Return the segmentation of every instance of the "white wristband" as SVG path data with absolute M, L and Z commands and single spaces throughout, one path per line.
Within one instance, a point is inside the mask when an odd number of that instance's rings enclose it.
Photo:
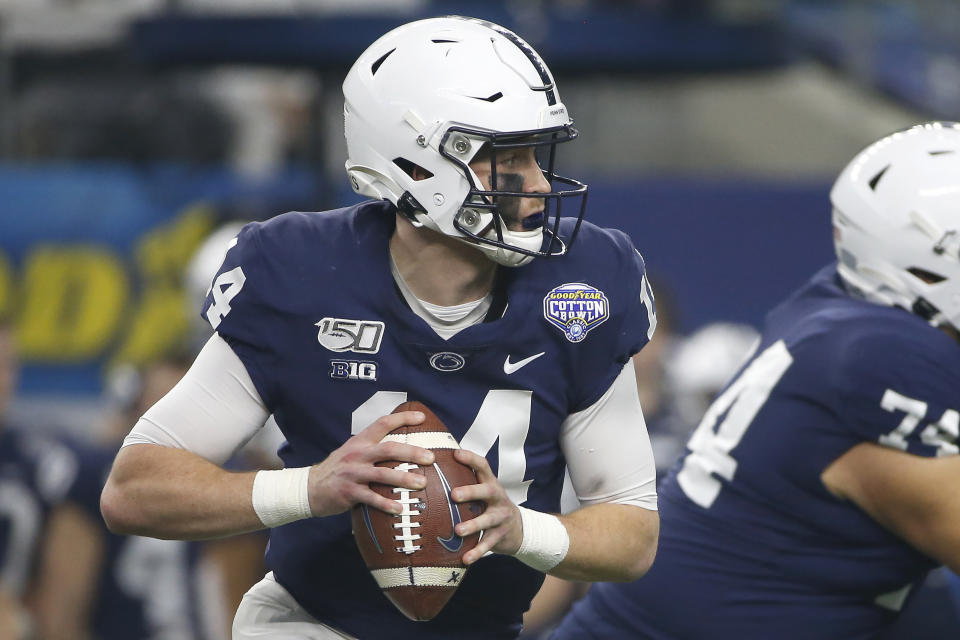
M 308 493 L 310 467 L 276 470 L 261 470 L 255 476 L 252 493 L 253 508 L 264 525 L 269 528 L 277 527 L 294 521 L 312 517 Z
M 532 510 L 519 506 L 523 529 L 523 537 L 520 547 L 514 556 L 523 563 L 539 571 L 547 572 L 563 561 L 569 549 L 570 542 L 569 535 L 564 525 L 556 516 Z

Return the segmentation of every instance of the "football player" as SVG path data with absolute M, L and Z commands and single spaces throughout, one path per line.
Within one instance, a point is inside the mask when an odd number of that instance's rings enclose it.
M 837 262 L 826 267 L 767 315 L 759 347 L 707 411 L 659 492 L 663 533 L 655 566 L 643 579 L 628 585 L 597 584 L 567 617 L 554 638 L 746 639 L 753 638 L 848 640 L 872 638 L 891 625 L 910 598 L 914 586 L 938 564 L 960 570 L 960 458 L 957 444 L 960 401 L 960 172 L 960 124 L 930 123 L 885 137 L 858 154 L 840 174 L 831 192 Z
M 136 375 L 120 378 L 130 381 L 126 385 L 112 384 L 112 388 L 127 387 L 127 394 L 113 393 L 119 401 L 117 415 L 109 420 L 107 429 L 100 429 L 106 441 L 102 445 L 92 442 L 65 442 L 77 463 L 76 480 L 66 497 L 65 514 L 51 520 L 49 542 L 45 545 L 38 579 L 43 588 L 38 603 L 37 628 L 43 640 L 63 640 L 88 637 L 109 640 L 177 638 L 187 640 L 224 637 L 228 624 L 219 593 L 209 593 L 202 578 L 208 573 L 218 579 L 223 573 L 218 565 L 212 565 L 205 544 L 134 536 L 117 536 L 108 532 L 99 513 L 99 497 L 117 449 L 129 427 L 131 414 L 134 420 L 177 382 L 190 366 L 178 353 L 148 364 Z M 122 422 L 122 433 L 116 430 Z
M 354 190 L 373 199 L 338 211 L 287 214 L 246 226 L 232 242 L 202 311 L 216 331 L 182 381 L 138 421 L 117 457 L 102 496 L 103 515 L 114 531 L 163 537 L 203 538 L 271 527 L 267 576 L 246 595 L 234 620 L 233 638 L 513 638 L 545 572 L 578 580 L 633 580 L 653 562 L 658 530 L 654 465 L 636 390 L 632 358 L 653 335 L 656 317 L 642 259 L 626 234 L 582 222 L 587 186 L 556 174 L 557 148 L 578 136 L 549 71 L 537 53 L 513 32 L 482 20 L 448 17 L 412 22 L 386 34 L 361 55 L 343 82 L 347 172 Z M 348 510 L 359 503 L 396 514 L 401 506 L 369 489 L 371 481 L 416 490 L 424 483 L 420 475 L 374 465 L 381 460 L 430 465 L 431 451 L 382 439 L 391 429 L 424 421 L 420 412 L 390 412 L 408 398 L 428 405 L 462 444 L 456 458 L 476 471 L 479 483 L 453 490 L 454 501 L 484 500 L 486 512 L 455 527 L 457 537 L 484 531 L 479 545 L 463 556 L 470 571 L 446 608 L 432 622 L 410 622 L 391 605 L 367 570 L 352 538 Z M 285 435 L 282 470 L 230 474 L 218 466 L 272 414 Z M 557 517 L 565 463 L 584 509 Z
M 70 450 L 43 434 L 19 425 L 8 424 L 4 415 L 16 387 L 19 367 L 12 326 L 8 319 L 0 316 L 0 639 L 11 640 L 30 637 L 34 626 L 28 605 L 45 596 L 46 591 L 36 578 L 38 559 L 42 547 L 56 537 L 57 523 L 71 514 L 63 500 L 75 484 L 77 462 Z

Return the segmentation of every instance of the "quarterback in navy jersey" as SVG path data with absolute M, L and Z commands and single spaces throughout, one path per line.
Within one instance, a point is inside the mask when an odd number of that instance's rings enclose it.
M 954 123 L 930 123 L 888 136 L 861 152 L 840 175 L 831 193 L 837 263 L 823 268 L 804 286 L 767 315 L 759 348 L 710 407 L 659 492 L 663 532 L 655 567 L 642 579 L 628 585 L 597 584 L 567 617 L 554 638 L 746 639 L 751 638 L 846 640 L 873 638 L 891 626 L 929 570 L 941 564 L 960 570 L 960 522 L 958 434 L 960 363 L 960 130 Z
M 450 17 L 411 22 L 385 35 L 362 54 L 344 80 L 347 172 L 355 191 L 373 199 L 349 208 L 319 213 L 290 213 L 246 226 L 230 243 L 202 312 L 216 332 L 182 381 L 138 421 L 118 455 L 101 500 L 104 518 L 117 531 L 165 537 L 207 537 L 271 527 L 267 576 L 246 595 L 234 619 L 233 638 L 514 638 L 520 632 L 521 618 L 546 573 L 577 580 L 631 580 L 643 574 L 653 561 L 658 530 L 654 464 L 637 394 L 632 358 L 652 337 L 657 319 L 642 260 L 627 235 L 582 222 L 587 186 L 555 173 L 556 148 L 578 136 L 545 64 L 527 43 L 503 27 L 470 18 Z M 452 601 L 430 622 L 411 622 L 393 607 L 365 566 L 351 534 L 349 508 L 360 503 L 397 515 L 401 506 L 369 489 L 372 482 L 419 490 L 423 479 L 399 469 L 373 466 L 382 460 L 430 465 L 434 454 L 424 448 L 383 440 L 389 430 L 424 421 L 421 412 L 390 412 L 406 400 L 419 400 L 432 409 L 459 442 L 456 459 L 477 471 L 478 484 L 453 489 L 453 501 L 483 500 L 484 514 L 455 526 L 458 537 L 484 531 L 478 546 L 462 556 L 469 569 Z M 280 450 L 284 470 L 232 475 L 218 466 L 272 414 L 287 440 Z M 565 464 L 583 508 L 557 517 Z

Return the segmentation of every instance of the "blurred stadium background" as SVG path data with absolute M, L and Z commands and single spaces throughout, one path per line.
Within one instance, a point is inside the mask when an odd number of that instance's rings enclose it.
M 860 148 L 885 133 L 929 119 L 960 119 L 960 7 L 955 0 L 879 1 L 773 0 L 143 0 L 0 0 L 0 313 L 13 316 L 24 369 L 8 420 L 34 428 L 95 438 L 117 390 L 108 381 L 121 365 L 141 366 L 188 344 L 200 303 L 185 285 L 185 267 L 209 233 L 228 221 L 263 219 L 284 211 L 334 208 L 357 201 L 343 175 L 341 79 L 354 58 L 381 33 L 412 19 L 450 13 L 482 17 L 514 29 L 538 49 L 554 72 L 563 98 L 581 130 L 581 139 L 561 151 L 560 169 L 591 184 L 589 221 L 628 230 L 646 258 L 656 293 L 672 303 L 672 324 L 678 336 L 719 321 L 758 325 L 765 310 L 832 257 L 827 194 L 834 175 Z

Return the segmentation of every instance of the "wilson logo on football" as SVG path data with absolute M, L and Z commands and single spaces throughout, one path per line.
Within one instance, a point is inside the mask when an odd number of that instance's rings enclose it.
M 319 329 L 317 340 L 325 348 L 335 352 L 342 352 L 351 351 L 361 353 L 375 353 L 379 351 L 385 327 L 384 322 L 344 319 L 327 317 L 315 324 Z

